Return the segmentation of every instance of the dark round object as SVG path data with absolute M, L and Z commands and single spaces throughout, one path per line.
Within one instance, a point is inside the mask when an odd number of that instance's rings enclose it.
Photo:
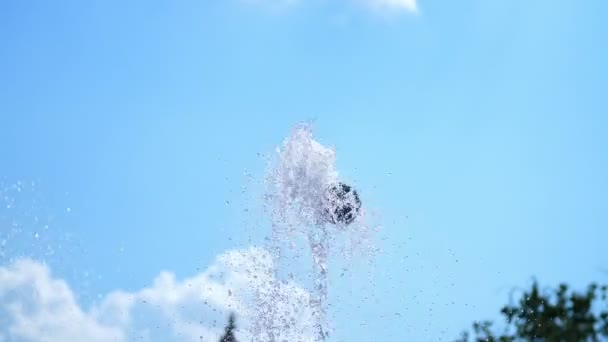
M 354 221 L 360 210 L 361 204 L 358 194 L 351 186 L 340 182 L 329 187 L 325 195 L 325 200 L 323 212 L 326 220 L 332 224 L 344 224 L 348 225 Z

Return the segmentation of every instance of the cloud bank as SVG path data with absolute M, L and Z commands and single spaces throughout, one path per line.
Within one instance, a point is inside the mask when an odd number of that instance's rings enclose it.
M 87 310 L 80 306 L 68 284 L 64 280 L 53 277 L 48 267 L 32 259 L 22 259 L 0 268 L 0 341 L 47 342 L 82 341 L 94 342 L 155 341 L 217 341 L 222 332 L 229 312 L 236 312 L 239 329 L 236 337 L 242 341 L 267 341 L 271 339 L 294 341 L 313 341 L 313 313 L 309 306 L 310 296 L 308 292 L 294 283 L 277 280 L 274 276 L 274 266 L 270 254 L 262 249 L 250 248 L 245 250 L 231 251 L 221 255 L 204 271 L 192 277 L 178 281 L 171 272 L 161 272 L 150 286 L 134 292 L 115 291 L 102 298 L 100 302 Z

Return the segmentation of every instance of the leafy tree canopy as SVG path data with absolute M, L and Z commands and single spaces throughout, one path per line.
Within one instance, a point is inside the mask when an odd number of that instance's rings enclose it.
M 561 284 L 558 288 L 547 291 L 541 291 L 535 281 L 530 291 L 524 292 L 517 305 L 508 305 L 502 308 L 501 314 L 505 321 L 503 333 L 496 333 L 491 321 L 477 322 L 473 324 L 473 335 L 465 331 L 457 342 L 565 342 L 587 342 L 608 341 L 607 286 L 589 285 L 585 293 L 578 293 L 571 291 L 567 285 Z

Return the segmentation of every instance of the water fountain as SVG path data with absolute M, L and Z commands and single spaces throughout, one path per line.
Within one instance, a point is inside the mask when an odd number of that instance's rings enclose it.
M 333 251 L 334 243 L 340 237 L 345 235 L 357 242 L 363 241 L 368 231 L 363 219 L 360 196 L 354 188 L 340 180 L 335 169 L 335 151 L 322 145 L 314 139 L 310 124 L 298 124 L 290 135 L 277 150 L 276 158 L 267 177 L 268 189 L 266 197 L 272 214 L 273 224 L 273 253 L 276 258 L 281 258 L 281 242 L 304 238 L 308 244 L 312 257 L 313 286 L 310 306 L 313 311 L 316 341 L 325 341 L 330 331 L 327 320 L 328 276 L 329 258 Z
M 243 251 L 231 251 L 220 257 L 209 270 L 181 282 L 164 273 L 150 287 L 131 293 L 118 292 L 109 294 L 89 315 L 82 313 L 82 317 L 111 332 L 109 336 L 124 336 L 128 340 L 164 320 L 171 321 L 165 326 L 179 336 L 205 336 L 206 340 L 215 340 L 213 329 L 216 325 L 204 326 L 200 318 L 224 314 L 226 310 L 235 311 L 242 325 L 237 337 L 240 341 L 263 342 L 291 341 L 296 342 L 326 341 L 331 331 L 328 317 L 329 264 L 333 255 L 352 256 L 354 251 L 367 251 L 370 246 L 367 237 L 370 230 L 365 222 L 365 211 L 358 193 L 351 183 L 339 177 L 335 167 L 335 151 L 322 145 L 314 139 L 310 125 L 302 124 L 296 126 L 274 155 L 266 177 L 265 206 L 272 220 L 272 237 L 267 249 L 253 247 Z M 66 261 L 83 254 L 63 229 L 55 229 L 49 224 L 51 215 L 39 209 L 34 184 L 28 185 L 21 182 L 11 185 L 3 185 L 0 181 L 0 226 L 9 227 L 0 233 L 0 265 L 13 263 L 14 258 L 29 257 L 53 264 L 54 269 L 70 268 L 74 266 Z M 310 277 L 299 283 L 299 279 L 286 279 L 282 261 L 288 259 L 286 246 L 296 242 L 305 249 L 296 251 L 298 260 L 306 260 L 306 271 L 296 274 Z M 165 300 L 163 294 L 167 288 L 182 294 L 179 301 L 160 309 Z M 60 335 L 67 326 L 70 334 L 72 325 L 63 326 L 58 318 L 58 325 L 54 326 Z M 77 302 L 73 302 L 67 312 L 80 312 Z M 166 340 L 165 335 L 159 334 L 150 340 Z M 86 289 L 89 285 L 88 280 L 79 287 Z M 157 282 L 163 290 L 156 292 Z M 150 318 L 143 313 L 150 309 Z M 26 295 L 19 300 L 29 300 Z

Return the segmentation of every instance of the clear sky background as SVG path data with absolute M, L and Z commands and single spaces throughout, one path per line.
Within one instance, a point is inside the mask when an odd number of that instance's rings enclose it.
M 351 0 L 251 1 L 232 0 L 164 1 L 8 1 L 0 3 L 0 177 L 6 189 L 20 181 L 29 184 L 19 199 L 28 213 L 3 209 L 0 229 L 6 237 L 14 220 L 20 221 L 25 232 L 12 239 L 3 266 L 19 255 L 46 261 L 54 276 L 66 280 L 84 309 L 112 290 L 136 291 L 149 285 L 162 270 L 172 271 L 179 279 L 197 274 L 223 252 L 262 243 L 265 219 L 243 211 L 261 205 L 254 200 L 260 193 L 266 161 L 257 154 L 271 152 L 300 120 L 313 119 L 318 140 L 336 147 L 338 170 L 360 190 L 364 203 L 376 213 L 382 228 L 375 241 L 382 251 L 369 266 L 362 263 L 343 276 L 334 271 L 330 291 L 335 341 L 427 341 L 452 340 L 475 319 L 494 318 L 513 288 L 528 286 L 534 277 L 547 287 L 566 281 L 581 289 L 590 281 L 608 282 L 608 102 L 607 1 L 555 1 L 419 0 L 416 12 L 389 6 L 380 8 Z M 31 218 L 37 214 L 48 228 Z

